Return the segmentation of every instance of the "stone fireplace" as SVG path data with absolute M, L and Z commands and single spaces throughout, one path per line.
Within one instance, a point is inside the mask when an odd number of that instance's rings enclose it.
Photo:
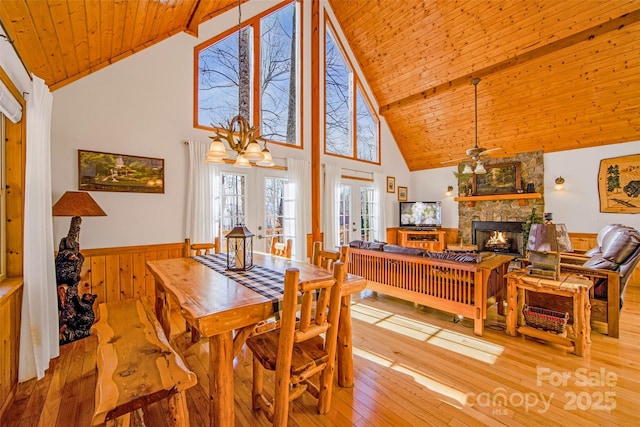
M 459 217 L 458 225 L 460 237 L 464 243 L 472 243 L 479 246 L 478 250 L 484 250 L 484 242 L 489 236 L 482 235 L 483 242 L 478 242 L 479 238 L 473 228 L 475 222 L 504 223 L 516 223 L 515 227 L 519 226 L 521 232 L 521 225 L 531 213 L 532 209 L 536 209 L 537 214 L 541 216 L 544 212 L 544 168 L 542 151 L 522 153 L 514 157 L 493 159 L 486 159 L 485 164 L 489 165 L 513 162 L 520 162 L 522 188 L 526 189 L 529 183 L 533 184 L 534 192 L 542 194 L 542 198 L 519 200 L 487 200 L 486 195 L 480 200 L 469 203 L 464 201 L 460 202 L 458 207 Z M 504 230 L 497 230 L 507 232 L 509 238 L 514 239 L 517 246 L 513 246 L 513 241 L 508 244 L 509 250 L 515 250 L 511 253 L 522 255 L 524 242 L 520 241 L 522 237 L 513 236 L 514 231 Z M 485 233 L 486 229 L 480 232 Z

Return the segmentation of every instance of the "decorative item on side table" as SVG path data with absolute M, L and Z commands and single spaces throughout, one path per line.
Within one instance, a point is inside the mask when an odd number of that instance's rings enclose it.
M 559 263 L 560 257 L 559 252 L 572 252 L 573 248 L 564 224 L 552 224 L 548 218 L 548 222 L 543 224 L 533 224 L 530 231 L 527 246 L 529 253 L 529 261 L 530 265 L 527 268 L 530 275 L 552 278 L 556 280 L 559 278 Z
M 234 227 L 226 236 L 227 244 L 227 270 L 234 271 L 244 271 L 249 270 L 254 267 L 253 260 L 253 240 L 254 234 L 245 227 L 244 225 Z
M 59 317 L 59 340 L 62 345 L 89 336 L 89 330 L 95 318 L 92 306 L 97 295 L 85 293 L 79 298 L 78 293 L 78 286 L 84 257 L 79 250 L 79 236 L 81 220 L 81 216 L 106 216 L 106 214 L 88 193 L 67 191 L 53 206 L 53 216 L 72 216 L 70 227 L 67 236 L 61 239 L 55 262 Z

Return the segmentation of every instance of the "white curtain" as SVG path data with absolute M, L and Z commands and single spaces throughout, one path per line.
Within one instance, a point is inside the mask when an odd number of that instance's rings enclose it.
M 322 198 L 323 204 L 322 210 L 323 216 L 322 220 L 324 236 L 324 247 L 332 251 L 339 243 L 339 203 L 341 179 L 341 167 L 336 165 L 324 164 L 324 194 Z
M 35 377 L 39 379 L 43 377 L 51 359 L 59 355 L 57 292 L 54 259 L 52 212 L 50 137 L 52 102 L 52 95 L 42 79 L 33 76 L 32 86 L 26 101 L 26 146 L 24 232 L 24 289 L 21 327 L 19 373 L 19 381 L 23 382 Z
M 386 191 L 386 179 L 384 175 L 379 173 L 373 173 L 374 183 L 374 205 L 377 210 L 377 214 L 375 218 L 374 228 L 377 234 L 374 238 L 382 242 L 386 241 L 386 197 L 385 199 Z
M 190 238 L 192 243 L 200 243 L 213 242 L 218 234 L 217 219 L 215 205 L 217 199 L 216 168 L 214 164 L 206 163 L 205 159 L 209 144 L 204 142 L 188 141 L 189 153 L 189 169 L 186 210 L 186 237 Z
M 311 173 L 310 161 L 299 159 L 287 158 L 288 184 L 286 189 L 292 193 L 287 194 L 287 199 L 294 200 L 292 213 L 295 220 L 295 228 L 293 231 L 294 238 L 292 251 L 296 259 L 300 260 L 304 260 L 311 255 L 306 253 L 306 235 L 310 232 L 311 214 L 310 208 L 311 204 L 310 195 L 311 187 L 310 183 Z

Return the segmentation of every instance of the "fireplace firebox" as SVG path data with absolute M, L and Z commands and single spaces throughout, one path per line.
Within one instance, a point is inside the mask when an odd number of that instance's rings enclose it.
M 523 222 L 504 221 L 472 221 L 472 243 L 478 246 L 478 251 L 487 251 L 516 256 L 524 256 L 525 252 L 525 244 L 523 241 L 523 232 L 522 230 Z

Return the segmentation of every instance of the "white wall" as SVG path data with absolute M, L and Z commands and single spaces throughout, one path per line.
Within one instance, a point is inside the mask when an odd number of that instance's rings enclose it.
M 591 233 L 598 232 L 605 224 L 620 223 L 640 229 L 640 214 L 627 214 L 601 213 L 600 209 L 598 187 L 598 174 L 601 160 L 603 159 L 635 154 L 640 154 L 640 141 L 576 150 L 544 154 L 545 180 L 545 211 L 553 213 L 554 222 L 567 224 L 568 231 Z M 554 191 L 555 179 L 561 175 L 565 180 L 565 191 Z
M 183 140 L 209 141 L 210 132 L 193 128 L 193 82 L 194 46 L 237 24 L 237 10 L 232 10 L 200 26 L 198 38 L 181 33 L 85 77 L 54 92 L 52 128 L 52 202 L 56 201 L 66 191 L 78 189 L 77 149 L 160 158 L 165 159 L 165 194 L 120 193 L 116 192 L 91 192 L 94 198 L 107 213 L 108 217 L 84 217 L 79 246 L 84 249 L 175 242 L 183 241 L 185 234 L 184 225 L 188 152 Z M 311 110 L 309 97 L 311 93 L 310 74 L 310 5 L 304 1 L 304 28 L 303 88 L 304 101 L 303 136 L 304 150 L 268 145 L 278 165 L 284 165 L 287 157 L 310 158 Z M 397 177 L 397 185 L 408 185 L 409 172 L 383 119 L 381 130 L 383 166 L 379 166 L 323 155 L 321 161 L 339 164 L 343 167 L 364 173 L 379 172 Z M 247 2 L 242 9 L 243 20 L 280 2 L 278 1 Z M 54 238 L 56 242 L 67 233 L 70 218 L 56 218 L 54 222 Z M 388 194 L 388 220 L 393 222 L 397 208 L 396 194 Z
M 631 142 L 597 147 L 544 154 L 544 189 L 545 211 L 553 213 L 554 223 L 565 223 L 570 232 L 597 233 L 605 224 L 620 223 L 640 229 L 640 215 L 604 213 L 600 212 L 598 194 L 598 172 L 601 159 L 610 158 L 640 153 L 640 141 Z M 443 227 L 458 228 L 458 203 L 452 199 L 457 196 L 457 185 L 454 173 L 456 166 L 411 173 L 411 183 L 408 196 L 412 200 L 443 200 Z M 565 191 L 554 191 L 555 180 L 559 176 L 565 178 Z M 450 197 L 444 196 L 448 185 L 454 186 L 454 195 Z

